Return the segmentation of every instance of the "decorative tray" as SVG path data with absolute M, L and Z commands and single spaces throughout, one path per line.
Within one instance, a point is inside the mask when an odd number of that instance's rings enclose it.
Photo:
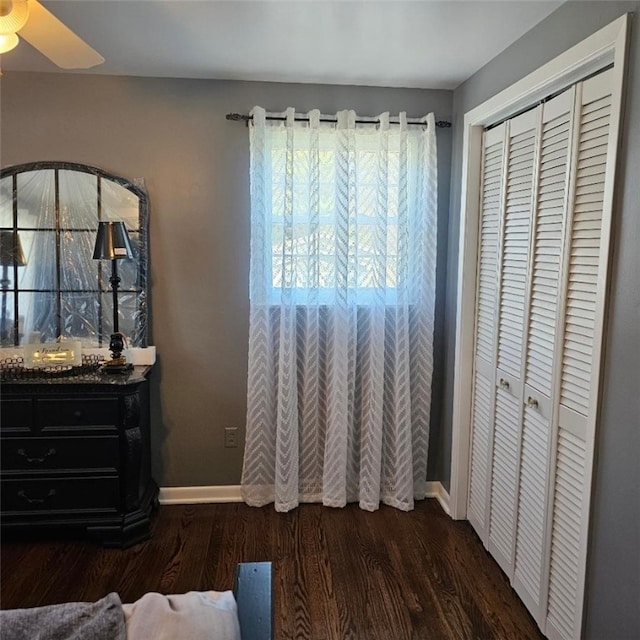
M 24 359 L 19 356 L 2 359 L 0 359 L 0 382 L 7 382 L 16 380 L 33 379 L 49 379 L 53 378 L 79 376 L 94 373 L 98 371 L 104 362 L 104 357 L 100 355 L 82 355 L 82 364 L 74 366 L 72 365 L 56 365 L 38 368 L 29 368 L 24 366 Z

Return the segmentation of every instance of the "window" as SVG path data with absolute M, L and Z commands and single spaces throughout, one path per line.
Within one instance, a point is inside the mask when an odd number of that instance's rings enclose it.
M 264 154 L 253 154 L 253 208 L 263 215 L 264 237 L 254 234 L 254 241 L 265 242 L 264 273 L 267 299 L 272 303 L 289 294 L 302 302 L 310 297 L 329 304 L 340 290 L 346 291 L 348 298 L 366 304 L 382 293 L 386 302 L 393 303 L 397 298 L 398 290 L 420 266 L 418 255 L 419 234 L 419 205 L 425 181 L 421 139 L 425 127 L 413 127 L 409 130 L 392 126 L 382 134 L 376 125 L 363 125 L 344 130 L 330 123 L 322 123 L 316 128 L 297 122 L 291 129 L 279 122 L 265 127 Z

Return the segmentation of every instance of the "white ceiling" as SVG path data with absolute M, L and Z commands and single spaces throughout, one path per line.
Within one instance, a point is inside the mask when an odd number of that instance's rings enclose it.
M 418 88 L 453 89 L 561 5 L 563 0 L 505 0 L 499 1 L 463 0 L 288 0 L 42 0 L 42 4 L 106 58 L 105 64 L 81 73 L 160 77 L 203 78 L 362 85 Z M 15 50 L 1 56 L 3 70 L 56 72 L 60 70 L 23 40 Z

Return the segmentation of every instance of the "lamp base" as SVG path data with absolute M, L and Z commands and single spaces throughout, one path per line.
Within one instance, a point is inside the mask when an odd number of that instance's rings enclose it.
M 122 333 L 116 332 L 111 335 L 109 348 L 111 352 L 112 359 L 104 364 L 101 370 L 105 373 L 121 374 L 129 372 L 133 369 L 133 365 L 129 363 L 126 363 L 126 359 L 122 352 L 124 348 L 125 339 Z
M 133 369 L 133 365 L 130 363 L 126 363 L 124 358 L 119 358 L 109 361 L 105 362 L 100 371 L 107 374 L 124 374 L 129 372 Z
M 117 355 L 114 353 L 112 353 L 113 358 L 109 361 L 105 362 L 101 369 L 102 373 L 115 374 L 121 374 L 126 373 L 132 370 L 134 366 L 130 363 L 127 363 L 125 357 L 121 355 Z

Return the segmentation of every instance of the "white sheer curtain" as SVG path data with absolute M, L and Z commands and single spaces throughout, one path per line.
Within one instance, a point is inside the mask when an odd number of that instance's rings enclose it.
M 294 109 L 288 109 L 280 121 L 267 119 L 264 109 L 255 107 L 250 132 L 251 160 L 251 227 L 250 318 L 247 428 L 241 491 L 247 504 L 258 506 L 273 502 L 278 511 L 288 511 L 302 502 L 320 502 L 331 507 L 357 501 L 363 509 L 376 510 L 381 502 L 405 510 L 413 509 L 414 499 L 425 498 L 431 392 L 435 283 L 437 186 L 435 126 L 433 114 L 426 115 L 421 126 L 408 126 L 403 112 L 398 125 L 390 124 L 388 114 L 381 114 L 376 125 L 358 124 L 354 111 L 339 111 L 336 124 L 322 122 L 318 110 L 308 113 L 304 122 L 296 121 Z

